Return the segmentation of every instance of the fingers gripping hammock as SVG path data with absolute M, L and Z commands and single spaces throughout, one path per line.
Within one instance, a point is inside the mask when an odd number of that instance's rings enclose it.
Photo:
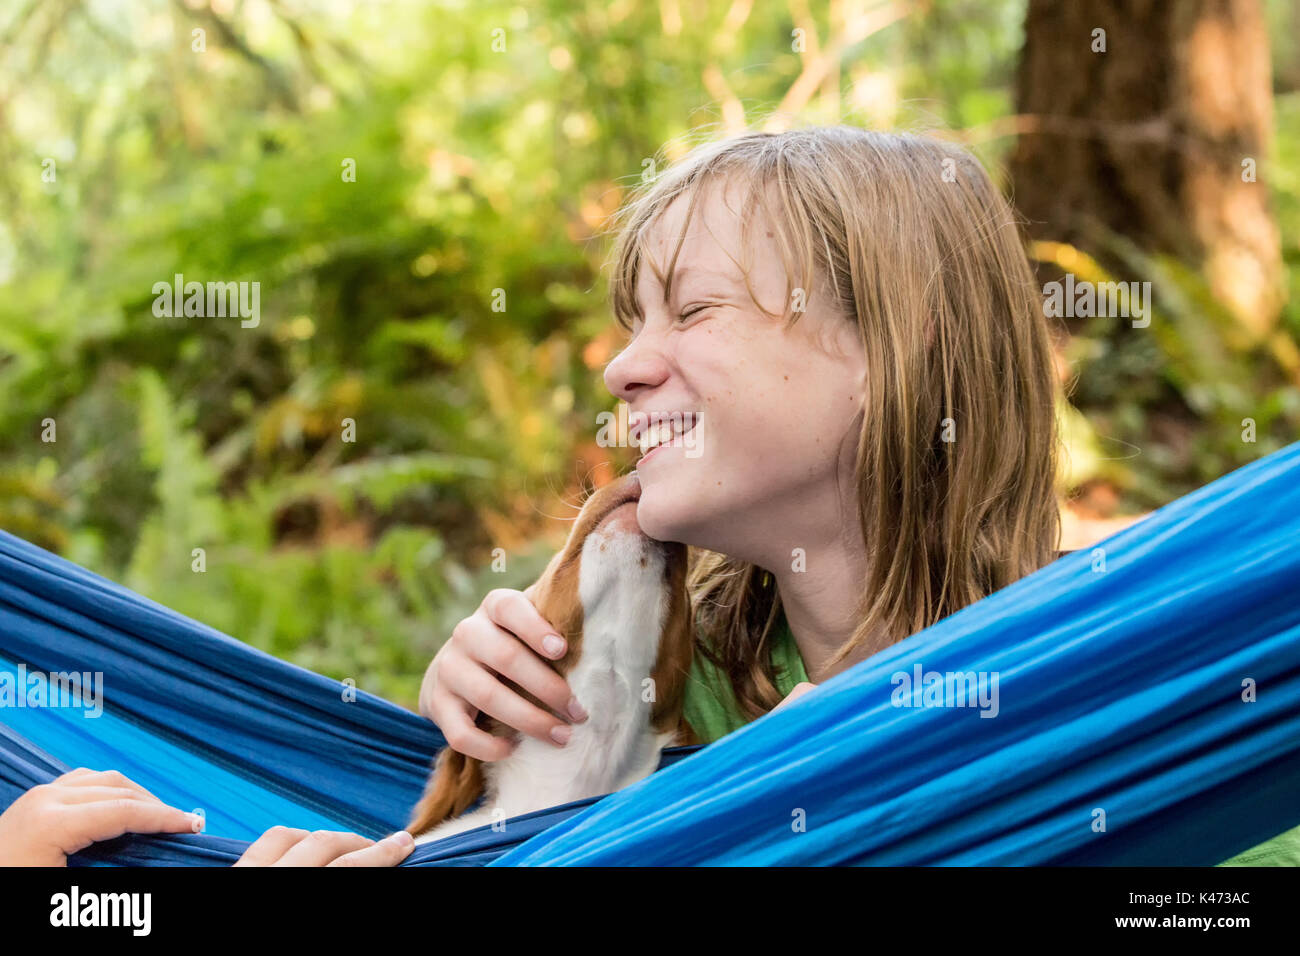
M 1092 551 L 1077 552 L 865 661 L 791 704 L 706 748 L 667 751 L 659 773 L 615 795 L 551 809 L 417 848 L 404 865 L 556 864 L 1214 864 L 1300 823 L 1300 449 L 1298 443 L 1175 502 Z M 350 830 L 376 837 L 402 827 L 443 739 L 429 722 L 391 703 L 268 656 L 5 533 L 0 536 L 0 809 L 29 788 L 78 765 L 120 770 L 170 804 L 206 812 L 207 830 L 199 836 L 125 836 L 76 855 L 73 864 L 226 865 L 270 825 Z M 896 705 L 894 674 L 924 672 L 997 675 L 997 715 L 989 720 L 973 707 Z M 102 672 L 103 715 L 91 718 L 79 707 L 19 706 L 42 698 L 70 705 L 75 690 L 53 674 Z

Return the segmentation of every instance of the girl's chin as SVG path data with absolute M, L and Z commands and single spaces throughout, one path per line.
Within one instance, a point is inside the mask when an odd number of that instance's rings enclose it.
M 685 515 L 678 513 L 678 508 L 672 507 L 672 502 L 659 500 L 662 496 L 643 489 L 641 498 L 638 504 L 636 517 L 637 523 L 644 534 L 658 541 L 686 541 L 682 535 L 688 533 L 689 524 Z
M 673 541 L 680 540 L 675 534 L 676 526 L 670 522 L 666 522 L 652 518 L 642 518 L 640 508 L 638 508 L 637 523 L 643 533 L 647 536 L 658 541 Z

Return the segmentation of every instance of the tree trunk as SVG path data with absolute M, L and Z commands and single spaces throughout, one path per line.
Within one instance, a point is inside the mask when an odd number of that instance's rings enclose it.
M 1272 131 L 1272 95 L 1268 36 L 1259 0 L 1100 0 L 1079 4 L 1068 0 L 1030 0 L 1017 84 L 1020 136 L 1010 164 L 1017 206 L 1028 219 L 1030 236 L 1070 243 L 1104 259 L 1107 232 L 1120 234 L 1147 251 L 1171 253 L 1203 271 L 1214 293 L 1255 337 L 1264 337 L 1277 318 L 1284 296 L 1279 234 L 1269 207 L 1267 153 Z

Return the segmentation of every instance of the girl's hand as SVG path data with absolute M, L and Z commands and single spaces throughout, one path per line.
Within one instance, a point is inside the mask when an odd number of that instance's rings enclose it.
M 410 833 L 399 831 L 377 842 L 353 833 L 325 831 L 309 831 L 278 826 L 269 830 L 249 847 L 234 866 L 290 866 L 313 867 L 325 866 L 374 867 L 395 866 L 407 857 L 415 846 Z
M 794 687 L 787 697 L 774 707 L 773 710 L 779 709 L 811 690 L 815 689 L 816 684 L 809 682 L 801 682 Z
M 117 771 L 100 772 L 79 768 L 24 793 L 0 817 L 0 866 L 66 866 L 68 856 L 97 842 L 112 839 L 127 833 L 198 833 L 202 828 L 201 817 L 167 805 Z
M 475 727 L 475 718 L 482 712 L 524 734 L 563 747 L 572 732 L 567 722 L 524 698 L 502 681 L 506 677 L 557 712 L 579 723 L 588 717 L 564 680 L 541 659 L 560 659 L 567 651 L 567 643 L 537 611 L 528 591 L 497 589 L 488 593 L 475 613 L 457 624 L 449 640 L 436 654 L 425 675 L 420 696 L 420 712 L 435 722 L 452 749 L 483 761 L 501 760 L 512 751 L 512 743 Z

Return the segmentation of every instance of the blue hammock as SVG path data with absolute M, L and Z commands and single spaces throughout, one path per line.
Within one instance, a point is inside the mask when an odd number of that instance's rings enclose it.
M 417 848 L 404 865 L 559 864 L 1018 864 L 1212 865 L 1300 823 L 1300 448 L 1298 443 L 1179 500 L 1092 550 L 1075 553 L 853 667 L 804 697 L 707 747 L 667 751 L 659 773 L 617 794 L 555 808 Z M 92 847 L 70 861 L 82 865 L 223 865 L 235 861 L 250 841 L 272 825 L 352 830 L 375 838 L 403 826 L 443 739 L 429 722 L 391 703 L 275 659 L 9 535 L 0 533 L 0 809 L 28 788 L 79 765 L 120 770 L 171 805 L 205 811 L 207 830 L 195 836 L 128 836 Z M 904 693 L 902 678 L 957 673 L 996 676 L 996 709 Z M 69 672 L 103 674 L 102 714 L 89 716 L 93 691 L 67 683 Z

